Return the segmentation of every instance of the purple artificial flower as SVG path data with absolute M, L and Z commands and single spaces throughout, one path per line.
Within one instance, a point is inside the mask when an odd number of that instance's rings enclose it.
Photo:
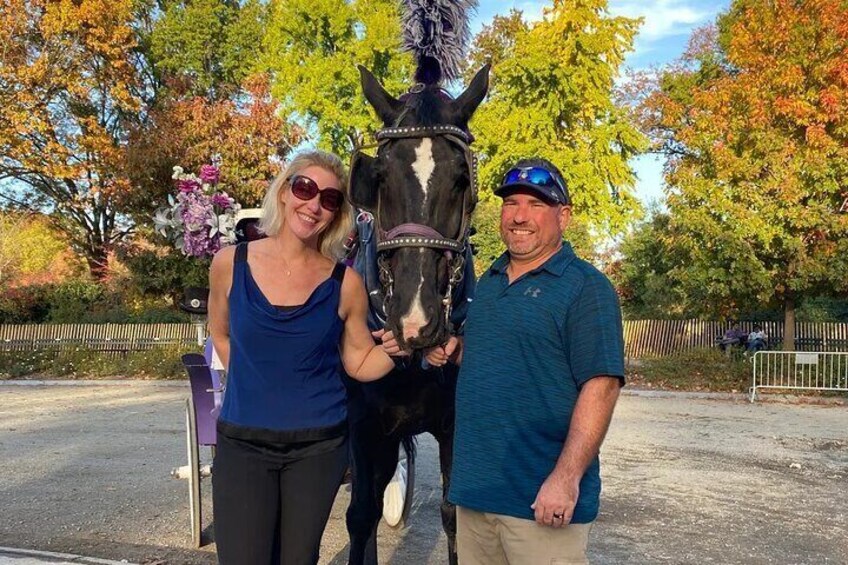
M 212 184 L 212 185 L 217 184 L 220 176 L 220 170 L 213 165 L 203 165 L 200 169 L 199 177 L 203 183 Z
M 227 194 L 222 192 L 223 193 L 215 193 L 212 197 L 212 204 L 217 207 L 223 210 L 228 210 L 233 206 L 234 202 Z
M 214 164 L 202 166 L 198 176 L 184 174 L 181 168 L 175 167 L 173 177 L 179 190 L 175 196 L 169 196 L 169 209 L 159 211 L 154 219 L 157 229 L 174 240 L 178 248 L 187 256 L 202 258 L 212 257 L 222 246 L 234 242 L 234 219 L 240 207 L 226 192 L 215 192 L 213 187 L 220 181 L 220 168 Z M 167 234 L 169 225 L 173 233 Z
M 200 183 L 196 179 L 192 178 L 186 178 L 178 181 L 178 188 L 181 193 L 192 193 L 200 188 Z
M 208 233 L 196 232 L 186 232 L 184 236 L 184 246 L 183 250 L 186 255 L 197 257 L 203 257 L 207 256 L 209 244 Z
M 186 199 L 181 210 L 181 219 L 187 232 L 195 232 L 203 229 L 207 226 L 207 222 L 212 213 L 211 204 L 208 199 L 202 195 L 198 195 L 198 197 Z

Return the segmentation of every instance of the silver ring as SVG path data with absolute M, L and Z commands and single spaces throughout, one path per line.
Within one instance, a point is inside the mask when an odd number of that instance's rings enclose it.
M 563 519 L 563 516 L 564 517 L 562 513 L 554 513 L 552 518 Z

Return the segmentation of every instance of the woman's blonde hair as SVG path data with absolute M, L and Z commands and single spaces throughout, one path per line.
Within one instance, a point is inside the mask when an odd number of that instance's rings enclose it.
M 268 236 L 276 235 L 284 225 L 284 211 L 280 201 L 281 192 L 291 190 L 290 179 L 308 168 L 316 166 L 334 174 L 339 182 L 338 188 L 346 196 L 328 227 L 319 235 L 318 244 L 319 251 L 325 256 L 334 260 L 340 259 L 342 255 L 342 245 L 352 226 L 352 207 L 347 198 L 347 186 L 348 178 L 346 169 L 340 158 L 334 154 L 319 150 L 306 150 L 296 154 L 285 169 L 274 179 L 265 195 L 262 207 L 263 213 L 259 223 L 259 229 Z

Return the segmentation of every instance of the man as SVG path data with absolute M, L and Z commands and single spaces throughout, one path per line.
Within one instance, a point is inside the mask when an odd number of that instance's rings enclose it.
M 608 427 L 624 376 L 622 323 L 616 294 L 604 274 L 576 256 L 561 234 L 571 220 L 571 201 L 560 172 L 548 160 L 521 160 L 505 177 L 496 194 L 503 198 L 500 231 L 508 250 L 480 278 L 462 338 L 453 337 L 442 347 L 429 350 L 427 360 L 436 366 L 451 361 L 461 365 L 457 388 L 454 454 L 449 500 L 458 506 L 458 552 L 461 565 L 492 564 L 588 563 L 586 553 L 589 531 L 598 513 L 600 486 L 598 452 Z
M 755 354 L 758 351 L 765 349 L 767 336 L 760 325 L 756 324 L 753 327 L 753 331 L 747 335 L 747 339 L 746 356 Z
M 720 350 L 725 351 L 729 354 L 732 347 L 735 346 L 743 345 L 747 337 L 747 333 L 741 330 L 738 323 L 734 322 L 729 330 L 728 329 L 722 337 L 718 339 L 718 343 Z

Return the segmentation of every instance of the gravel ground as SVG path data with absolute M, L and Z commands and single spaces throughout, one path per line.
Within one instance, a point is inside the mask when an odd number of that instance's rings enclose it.
M 695 399 L 681 395 L 623 395 L 602 453 L 604 490 L 601 515 L 593 532 L 591 556 L 599 564 L 641 563 L 848 563 L 848 406 L 814 405 Z M 0 386 L 0 546 L 38 549 L 155 565 L 215 563 L 214 544 L 193 551 L 188 540 L 187 482 L 169 478 L 170 469 L 185 462 L 183 403 L 187 389 L 139 382 L 126 386 Z M 381 526 L 380 561 L 396 565 L 447 563 L 438 509 L 440 491 L 435 442 L 428 436 L 420 437 L 416 492 L 409 528 L 397 531 Z M 347 552 L 344 513 L 350 495 L 341 488 L 323 542 L 321 564 L 346 564 Z M 205 481 L 204 499 L 209 516 L 209 481 Z

